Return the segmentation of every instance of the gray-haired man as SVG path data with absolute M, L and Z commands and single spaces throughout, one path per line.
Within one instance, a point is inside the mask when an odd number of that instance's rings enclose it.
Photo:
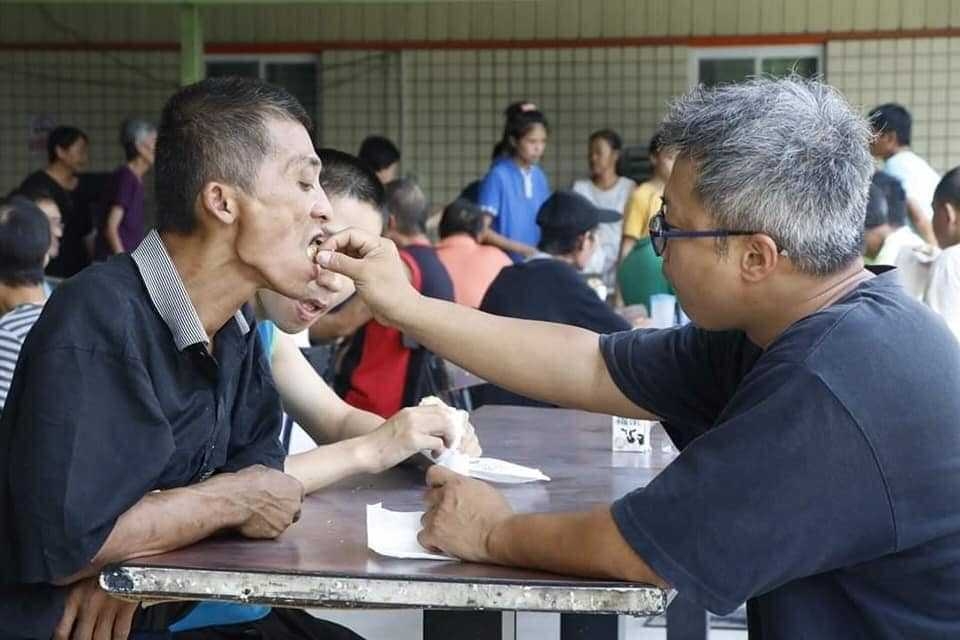
M 694 324 L 677 329 L 634 331 L 600 337 L 582 329 L 496 317 L 418 296 L 398 274 L 396 252 L 391 243 L 350 231 L 330 239 L 318 257 L 322 266 L 351 276 L 374 313 L 431 349 L 505 388 L 551 403 L 637 418 L 659 417 L 682 454 L 650 484 L 607 506 L 581 513 L 517 515 L 494 489 L 437 467 L 430 472 L 422 542 L 466 559 L 670 585 L 712 611 L 727 612 L 747 600 L 751 638 L 943 638 L 960 636 L 960 528 L 956 505 L 960 482 L 960 350 L 941 319 L 905 294 L 891 275 L 865 271 L 860 255 L 866 198 L 872 168 L 867 124 L 832 88 L 812 81 L 762 79 L 739 85 L 695 90 L 675 102 L 660 129 L 666 145 L 680 152 L 659 213 L 650 227 L 655 249 L 664 256 L 664 271 Z M 863 376 L 869 367 L 885 375 Z

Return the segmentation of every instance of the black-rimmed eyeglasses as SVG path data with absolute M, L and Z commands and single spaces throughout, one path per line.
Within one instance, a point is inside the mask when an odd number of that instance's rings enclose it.
M 753 235 L 757 232 L 749 231 L 740 231 L 719 229 L 691 231 L 687 230 L 680 230 L 673 227 L 665 220 L 664 210 L 662 206 L 659 211 L 651 220 L 649 226 L 649 234 L 654 252 L 658 257 L 663 255 L 668 238 L 688 238 L 721 237 Z

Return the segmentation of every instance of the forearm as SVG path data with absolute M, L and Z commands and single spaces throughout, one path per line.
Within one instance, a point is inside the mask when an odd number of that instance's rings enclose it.
M 913 199 L 908 199 L 907 204 L 908 213 L 914 228 L 919 236 L 930 245 L 934 247 L 939 246 L 933 228 L 931 220 L 927 218 L 922 208 Z
M 376 454 L 372 438 L 358 437 L 332 444 L 320 446 L 310 451 L 286 457 L 285 472 L 300 481 L 307 494 L 323 488 L 347 477 L 361 473 L 369 473 L 381 471 L 376 464 Z
M 421 296 L 399 312 L 398 323 L 403 331 L 430 350 L 487 380 L 521 395 L 557 405 L 637 418 L 652 418 L 650 414 L 627 400 L 612 383 L 600 353 L 598 334 L 571 326 L 502 317 L 484 313 L 468 307 Z
M 529 257 L 533 255 L 537 252 L 536 248 L 520 242 L 512 240 L 492 230 L 487 230 L 484 240 L 485 244 L 495 246 L 506 252 L 518 254 L 525 257 Z
M 125 249 L 124 248 L 117 229 L 109 227 L 105 229 L 105 239 L 110 250 L 113 254 L 123 253 Z
M 493 563 L 542 570 L 567 575 L 652 584 L 663 587 L 669 586 L 633 550 L 619 532 L 607 505 L 588 512 L 553 514 L 533 514 L 515 515 L 495 526 L 487 539 L 487 552 Z
M 248 516 L 243 504 L 234 497 L 240 489 L 235 474 L 223 474 L 190 486 L 147 494 L 118 518 L 104 544 L 85 570 L 57 582 L 67 584 L 96 574 L 103 566 L 139 557 L 162 553 L 189 545 L 224 529 L 240 526 Z
M 340 441 L 365 435 L 372 432 L 382 425 L 384 420 L 381 416 L 362 410 L 351 407 L 339 424 L 338 432 Z

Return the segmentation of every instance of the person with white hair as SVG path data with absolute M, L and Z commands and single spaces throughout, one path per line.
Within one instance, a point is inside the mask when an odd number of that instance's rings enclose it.
M 421 544 L 467 560 L 666 586 L 713 612 L 728 613 L 747 600 L 750 637 L 771 640 L 811 638 L 960 638 L 960 526 L 956 498 L 960 490 L 960 347 L 941 317 L 905 292 L 889 269 L 865 269 L 861 253 L 867 197 L 872 171 L 869 125 L 836 90 L 820 82 L 792 77 L 694 89 L 672 105 L 659 129 L 665 146 L 678 154 L 650 233 L 652 245 L 691 324 L 669 329 L 636 330 L 601 336 L 582 328 L 494 316 L 419 295 L 404 278 L 392 243 L 351 229 L 328 238 L 316 256 L 321 268 L 349 276 L 375 315 L 438 354 L 515 393 L 549 403 L 620 416 L 661 421 L 681 454 L 649 483 L 612 503 L 570 513 L 517 514 L 495 488 L 438 466 L 429 471 Z
M 145 234 L 144 193 L 143 177 L 153 167 L 157 131 L 155 125 L 143 120 L 133 119 L 124 122 L 121 128 L 120 142 L 124 149 L 126 161 L 114 171 L 110 178 L 101 203 L 101 217 L 98 221 L 94 252 L 95 259 L 103 260 L 112 255 L 126 252 L 138 246 Z

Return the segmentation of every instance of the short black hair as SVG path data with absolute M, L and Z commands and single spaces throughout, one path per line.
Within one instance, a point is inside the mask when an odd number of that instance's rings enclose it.
M 330 148 L 321 148 L 316 151 L 321 162 L 320 185 L 328 196 L 349 197 L 368 204 L 377 209 L 384 218 L 385 192 L 384 187 L 370 168 L 357 157 L 345 152 Z
M 47 149 L 48 161 L 52 163 L 57 160 L 57 156 L 56 152 L 57 148 L 63 149 L 67 149 L 81 139 L 89 143 L 89 137 L 80 129 L 72 126 L 58 126 L 51 131 L 48 135 L 46 145 Z
M 401 178 L 388 183 L 385 188 L 387 213 L 394 218 L 397 231 L 405 235 L 412 235 L 425 232 L 428 209 L 427 199 L 422 190 L 416 182 L 407 178 Z
M 592 133 L 589 138 L 590 143 L 598 139 L 602 139 L 605 140 L 613 151 L 620 151 L 624 145 L 621 137 L 618 133 L 611 129 L 600 129 Z
M 911 145 L 912 123 L 912 117 L 908 110 L 902 105 L 895 103 L 886 103 L 876 107 L 868 114 L 868 118 L 874 131 L 878 134 L 889 131 L 895 132 L 899 145 L 907 146 Z
M 470 201 L 464 198 L 458 198 L 445 207 L 438 228 L 438 234 L 441 239 L 458 234 L 466 234 L 477 240 L 484 224 L 484 214 L 482 210 Z
M 22 196 L 17 195 L 0 202 L 0 282 L 12 287 L 41 285 L 43 281 L 46 256 L 50 248 L 51 238 L 48 218 L 34 203 Z
M 379 135 L 374 135 L 366 137 L 362 142 L 358 152 L 359 159 L 365 163 L 375 172 L 377 172 L 387 168 L 400 160 L 401 155 L 399 150 L 395 144 L 387 138 Z
M 252 194 L 257 174 L 266 157 L 272 152 L 272 142 L 266 126 L 268 118 L 277 118 L 298 122 L 312 133 L 312 121 L 298 101 L 284 89 L 253 78 L 214 77 L 183 88 L 171 97 L 164 107 L 159 126 L 156 146 L 155 179 L 158 230 L 189 233 L 196 227 L 195 202 L 203 186 L 212 180 L 221 180 Z
M 960 207 L 960 166 L 952 169 L 945 174 L 940 181 L 934 192 L 933 201 L 937 203 L 947 204 L 951 204 L 956 207 Z
M 549 228 L 543 228 L 540 241 L 537 246 L 538 250 L 544 253 L 555 256 L 561 256 L 568 255 L 574 252 L 579 248 L 580 238 L 595 231 L 596 227 L 585 231 L 578 231 L 564 230 Z
M 902 227 L 907 223 L 908 212 L 905 192 L 899 180 L 883 172 L 875 172 L 872 177 L 872 184 L 877 186 L 883 193 L 886 199 L 887 215 L 887 222 L 895 229 Z

